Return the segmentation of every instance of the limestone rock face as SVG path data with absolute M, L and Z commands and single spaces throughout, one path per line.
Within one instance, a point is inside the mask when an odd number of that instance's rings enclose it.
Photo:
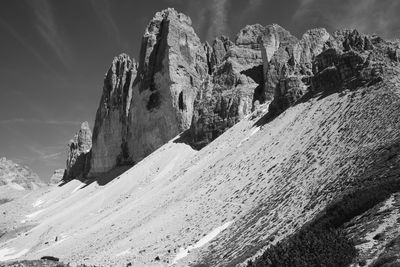
M 138 77 L 133 86 L 133 101 L 129 119 L 129 136 L 128 149 L 133 162 L 137 162 L 146 156 L 181 132 L 188 129 L 191 125 L 194 109 L 193 103 L 198 92 L 208 74 L 207 56 L 204 51 L 204 47 L 192 27 L 190 18 L 170 8 L 156 14 L 148 26 L 143 38 L 142 43 L 138 73 Z
M 137 66 L 135 61 L 125 54 L 119 56 L 114 58 L 112 63 L 104 78 L 104 82 L 103 91 L 99 107 L 97 111 L 93 133 L 93 145 L 91 155 L 91 172 L 98 173 L 107 171 L 118 164 L 123 164 L 127 163 L 129 156 L 126 145 L 127 139 L 128 123 L 128 119 L 132 98 L 132 84 L 136 77 L 137 71 Z
M 368 37 L 355 31 L 344 30 L 331 35 L 324 29 L 309 30 L 299 40 L 277 24 L 264 26 L 258 24 L 246 26 L 237 35 L 233 42 L 224 36 L 218 37 L 211 44 L 207 43 L 202 44 L 192 27 L 190 18 L 172 9 L 167 9 L 157 13 L 148 25 L 143 36 L 138 64 L 124 53 L 115 59 L 105 77 L 103 92 L 94 128 L 90 175 L 105 172 L 119 165 L 132 165 L 139 161 L 180 133 L 186 131 L 185 140 L 195 148 L 202 148 L 240 120 L 260 104 L 271 102 L 269 109 L 272 114 L 279 114 L 297 102 L 308 92 L 329 90 L 345 86 L 355 86 L 359 83 L 379 82 L 383 69 L 380 63 L 382 57 L 398 62 L 400 47 L 394 44 L 376 53 L 381 39 Z
M 148 25 L 142 40 L 141 52 L 138 66 L 126 54 L 115 59 L 106 77 L 102 98 L 96 117 L 94 129 L 92 157 L 90 175 L 107 171 L 118 165 L 134 164 L 177 135 L 190 127 L 192 121 L 194 100 L 208 72 L 207 58 L 203 45 L 192 27 L 190 18 L 172 9 L 167 9 L 157 13 Z
M 202 148 L 240 120 L 252 111 L 254 101 L 259 100 L 259 92 L 263 84 L 263 60 L 262 55 L 258 41 L 258 37 L 266 32 L 263 26 L 257 24 L 255 25 L 247 26 L 238 33 L 235 42 L 230 41 L 227 37 L 223 36 L 216 38 L 211 47 L 206 43 L 207 50 L 206 50 L 210 68 L 210 74 L 207 78 L 198 92 L 194 105 L 195 112 L 193 118 L 190 133 L 191 141 L 191 145 L 197 148 Z
M 92 145 L 92 133 L 89 126 L 88 122 L 82 122 L 80 129 L 75 135 L 73 139 L 69 141 L 68 148 L 68 152 L 66 166 L 66 170 L 64 180 L 67 180 L 84 177 L 88 173 L 90 166 L 90 157 Z
M 66 170 L 64 169 L 59 169 L 55 170 L 49 181 L 49 184 L 57 184 L 61 182 L 63 180 L 65 173 Z
M 384 80 L 384 77 L 389 77 L 394 73 L 397 60 L 390 52 L 396 50 L 396 44 L 384 40 L 378 37 L 365 35 L 361 34 L 355 30 L 342 30 L 334 33 L 330 47 L 318 55 L 313 62 L 312 90 L 327 92 L 334 90 L 353 89 L 365 85 L 369 86 Z
M 309 78 L 312 74 L 312 61 L 316 55 L 320 53 L 324 47 L 325 43 L 330 37 L 329 33 L 324 29 L 315 29 L 306 32 L 300 40 L 293 36 L 287 31 L 277 25 L 268 26 L 268 34 L 264 37 L 260 38 L 259 40 L 263 48 L 264 66 L 264 75 L 265 85 L 263 89 L 263 96 L 273 99 L 269 109 L 273 112 L 280 113 L 300 99 L 307 90 L 309 83 Z
M 324 29 L 314 29 L 306 32 L 300 41 L 293 38 L 285 38 L 289 41 L 284 44 L 280 43 L 278 48 L 274 52 L 275 47 L 270 45 L 270 53 L 264 52 L 264 73 L 265 81 L 264 92 L 274 92 L 273 101 L 270 106 L 270 111 L 276 114 L 281 113 L 296 102 L 307 92 L 323 91 L 325 93 L 346 89 L 352 89 L 366 84 L 370 85 L 381 81 L 387 72 L 392 72 L 391 67 L 397 60 L 397 43 L 385 41 L 379 37 L 364 35 L 355 30 L 340 30 L 331 35 Z
M 21 189 L 21 190 L 25 189 L 32 190 L 44 185 L 36 173 L 35 173 L 27 166 L 22 166 L 14 162 L 3 157 L 4 158 L 0 158 L 0 186 L 7 185 L 17 189 L 17 190 Z
M 190 18 L 170 8 L 156 14 L 149 24 L 143 37 L 138 70 L 138 76 L 132 87 L 133 92 L 132 103 L 128 120 L 129 127 L 127 141 L 127 149 L 130 161 L 134 163 L 142 159 L 181 132 L 188 129 L 192 121 L 194 100 L 198 91 L 207 75 L 208 71 L 207 60 L 203 45 L 193 29 Z

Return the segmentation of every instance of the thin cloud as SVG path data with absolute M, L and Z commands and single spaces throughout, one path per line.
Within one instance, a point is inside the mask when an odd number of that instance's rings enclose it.
M 24 47 L 44 66 L 51 72 L 52 72 L 53 74 L 60 75 L 54 71 L 54 67 L 53 69 L 49 64 L 37 51 L 31 44 L 7 23 L 3 20 L 0 17 L 0 26 L 2 27 L 12 35 L 14 39 L 15 39 Z
M 71 52 L 64 39 L 59 28 L 58 27 L 55 19 L 50 1 L 46 0 L 36 0 L 34 1 L 28 1 L 28 2 L 32 9 L 36 19 L 36 27 L 39 33 L 61 62 L 66 68 L 69 64 L 71 56 Z
M 227 16 L 228 12 L 227 8 L 228 0 L 211 0 L 210 7 L 209 11 L 211 16 L 210 15 L 211 24 L 207 33 L 207 39 L 210 40 L 216 37 L 217 36 L 225 34 L 226 35 L 229 33 L 229 29 Z
M 53 147 L 55 146 L 36 148 L 38 147 L 33 146 L 29 145 L 31 146 L 28 146 L 29 150 L 35 154 L 38 155 L 38 159 L 47 160 L 57 160 L 65 151 L 65 147 Z
M 122 40 L 120 31 L 111 11 L 111 7 L 108 1 L 106 0 L 90 0 L 91 5 L 96 14 L 103 25 L 108 34 L 114 38 L 121 49 L 127 49 L 127 43 Z
M 255 12 L 257 12 L 262 5 L 263 4 L 263 0 L 248 0 L 248 1 L 246 4 L 246 5 L 245 9 L 241 11 L 241 21 L 242 21 L 250 16 Z

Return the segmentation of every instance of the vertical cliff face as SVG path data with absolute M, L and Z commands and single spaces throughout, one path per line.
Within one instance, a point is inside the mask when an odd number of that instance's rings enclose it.
M 73 139 L 69 141 L 68 148 L 68 152 L 65 173 L 63 179 L 66 180 L 74 179 L 83 177 L 87 174 L 90 168 L 90 157 L 92 145 L 92 133 L 89 126 L 88 122 L 83 122 L 79 130 L 75 135 Z
M 324 50 L 328 41 L 332 37 L 323 29 L 316 29 L 307 31 L 303 36 L 301 40 L 299 40 L 293 36 L 287 31 L 277 25 L 273 25 L 270 29 L 270 34 L 273 38 L 260 38 L 260 42 L 263 47 L 264 67 L 264 78 L 265 82 L 263 92 L 264 95 L 273 99 L 270 109 L 273 113 L 279 113 L 295 103 L 299 99 L 307 92 L 312 74 L 312 62 L 316 56 Z
M 97 115 L 94 129 L 91 168 L 91 174 L 105 172 L 118 165 L 133 164 L 143 158 L 181 132 L 189 128 L 192 120 L 194 99 L 208 72 L 207 60 L 203 45 L 191 26 L 191 19 L 171 8 L 157 13 L 148 25 L 142 40 L 141 52 L 138 66 L 127 55 L 122 55 L 115 59 L 105 78 L 103 93 Z
M 201 148 L 209 143 L 252 111 L 254 102 L 262 103 L 271 100 L 271 95 L 267 96 L 264 92 L 263 61 L 263 48 L 258 41 L 260 37 L 272 43 L 275 36 L 270 33 L 270 28 L 258 24 L 246 26 L 237 35 L 234 42 L 223 36 L 216 39 L 211 46 L 206 44 L 207 57 L 209 62 L 210 75 L 203 85 L 196 98 L 194 108 L 195 112 L 193 118 L 191 129 L 191 143 L 194 147 Z
M 133 87 L 133 107 L 130 112 L 129 119 L 129 137 L 128 148 L 134 162 L 140 160 L 178 134 L 190 127 L 193 114 L 193 105 L 196 95 L 208 73 L 206 54 L 203 46 L 192 27 L 190 18 L 170 8 L 156 14 L 148 26 L 142 41 L 141 55 L 137 80 Z
M 104 82 L 103 91 L 99 107 L 96 114 L 96 118 L 93 133 L 93 144 L 91 160 L 91 173 L 101 173 L 109 170 L 118 164 L 125 164 L 129 162 L 129 154 L 126 145 L 127 139 L 128 119 L 132 98 L 132 84 L 136 77 L 137 67 L 136 62 L 124 53 L 119 56 L 114 58 L 112 63 L 104 78 Z

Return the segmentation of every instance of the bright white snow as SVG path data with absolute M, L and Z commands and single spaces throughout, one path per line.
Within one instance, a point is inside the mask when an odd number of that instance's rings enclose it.
M 30 219 L 35 217 L 44 211 L 46 210 L 44 209 L 40 210 L 39 210 L 33 213 L 26 215 L 25 217 Z
M 188 246 L 187 248 L 180 248 L 180 250 L 177 254 L 173 260 L 173 264 L 176 264 L 180 259 L 184 258 L 188 255 L 191 250 L 199 248 L 203 246 L 207 243 L 211 241 L 213 239 L 221 232 L 230 226 L 233 222 L 234 221 L 229 221 L 223 225 L 218 227 L 213 230 L 208 234 L 202 238 L 192 246 Z
M 0 262 L 2 261 L 6 261 L 18 258 L 22 256 L 28 252 L 30 250 L 28 249 L 24 249 L 18 252 L 17 253 L 15 248 L 2 248 L 4 249 L 0 249 Z
M 39 199 L 33 203 L 32 206 L 35 207 L 39 207 L 42 203 L 43 205 L 44 201 L 40 199 Z

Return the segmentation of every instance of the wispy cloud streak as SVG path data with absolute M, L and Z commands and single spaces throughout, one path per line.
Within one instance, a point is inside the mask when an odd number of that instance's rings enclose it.
M 69 64 L 71 56 L 71 52 L 64 39 L 59 28 L 58 27 L 55 19 L 50 1 L 46 0 L 36 0 L 32 1 L 27 1 L 31 7 L 36 18 L 36 26 L 39 33 L 43 39 L 48 45 L 52 50 L 63 65 L 67 67 Z
M 112 14 L 111 9 L 110 3 L 106 0 L 90 0 L 91 5 L 94 11 L 101 22 L 106 31 L 110 36 L 114 38 L 116 42 L 121 49 L 127 49 L 127 43 L 122 40 L 120 31 L 116 22 Z
M 14 39 L 15 39 L 24 47 L 45 67 L 51 72 L 54 74 L 58 75 L 54 70 L 44 58 L 31 44 L 22 36 L 7 23 L 3 20 L 0 17 L 0 26 L 2 27 L 12 35 Z
M 211 24 L 207 33 L 207 39 L 209 40 L 223 34 L 227 35 L 229 32 L 228 21 L 228 17 L 227 19 L 228 12 L 227 8 L 228 0 L 211 0 L 210 6 L 210 10 L 211 17 L 210 15 Z
M 65 154 L 66 147 L 52 147 L 54 146 L 47 147 L 43 147 L 39 148 L 30 145 L 29 147 L 28 145 L 29 150 L 35 154 L 38 155 L 38 158 L 44 160 L 55 160 L 59 158 L 64 152 Z

